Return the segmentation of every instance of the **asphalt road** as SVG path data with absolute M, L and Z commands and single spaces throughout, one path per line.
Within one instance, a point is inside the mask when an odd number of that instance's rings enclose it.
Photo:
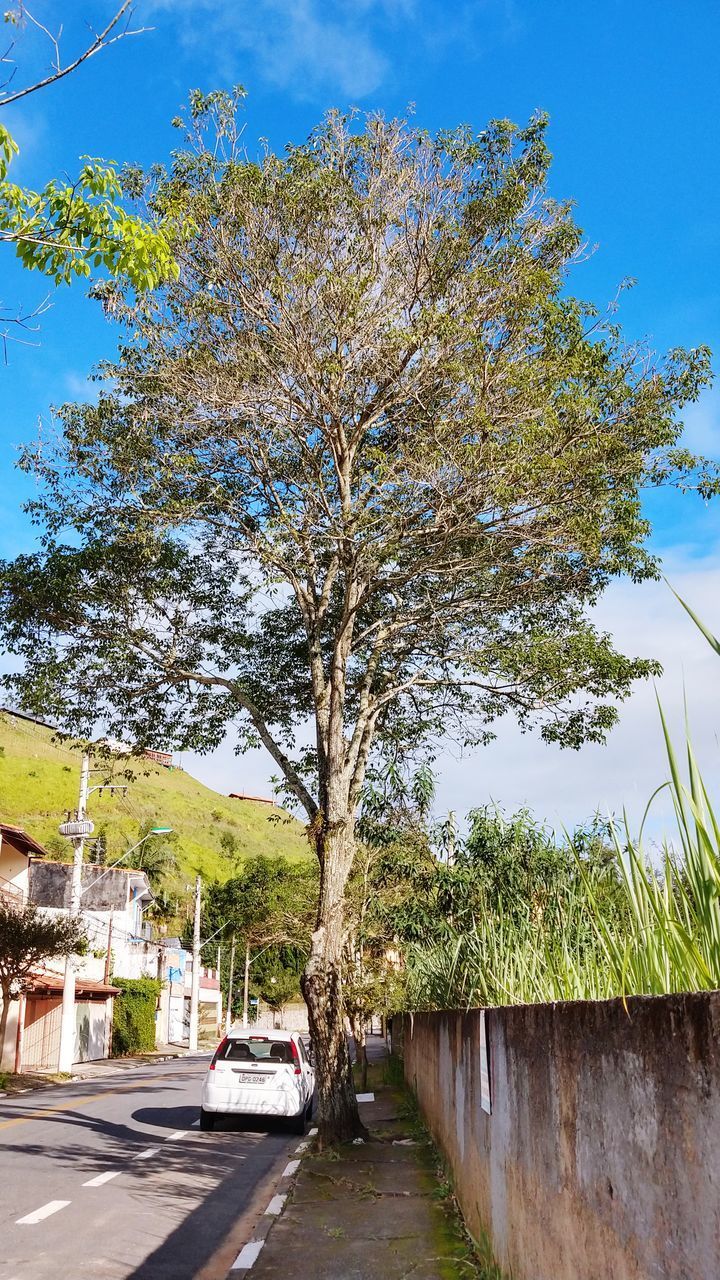
M 226 1273 L 226 1267 L 216 1267 L 218 1248 L 252 1201 L 257 1187 L 298 1142 L 277 1122 L 270 1133 L 267 1121 L 251 1131 L 228 1118 L 212 1133 L 200 1133 L 197 1124 L 201 1083 L 208 1059 L 160 1063 L 103 1079 L 80 1082 L 0 1101 L 0 1280 L 194 1280 L 202 1271 L 202 1280 Z

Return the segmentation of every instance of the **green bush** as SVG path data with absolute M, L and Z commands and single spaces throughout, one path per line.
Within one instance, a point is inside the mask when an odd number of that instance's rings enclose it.
M 155 1049 L 155 1012 L 161 985 L 159 980 L 151 978 L 130 979 L 113 977 L 112 984 L 121 989 L 121 994 L 115 996 L 112 1039 L 112 1056 L 122 1056 L 151 1051 Z

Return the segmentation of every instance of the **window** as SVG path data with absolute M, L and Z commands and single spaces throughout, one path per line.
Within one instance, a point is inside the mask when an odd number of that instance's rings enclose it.
M 235 1038 L 228 1038 L 219 1047 L 215 1056 L 215 1060 L 258 1062 L 263 1061 L 288 1064 L 292 1065 L 293 1061 L 291 1045 L 287 1042 L 274 1041 L 256 1038 L 250 1040 Z

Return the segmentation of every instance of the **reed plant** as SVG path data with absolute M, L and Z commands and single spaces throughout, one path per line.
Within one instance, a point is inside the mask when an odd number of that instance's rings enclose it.
M 408 956 L 407 995 L 411 1008 L 440 1008 L 605 998 L 638 994 L 659 994 L 720 988 L 720 821 L 694 755 L 687 723 L 685 733 L 686 770 L 681 769 L 662 707 L 658 704 L 670 778 L 650 798 L 637 838 L 632 835 L 625 815 L 622 826 L 609 825 L 614 855 L 606 872 L 619 878 L 622 909 L 608 914 L 597 873 L 578 857 L 578 877 L 563 888 L 561 900 L 546 917 L 494 909 L 473 920 L 471 927 L 429 948 L 415 947 Z M 671 794 L 675 823 L 673 838 L 664 843 L 658 867 L 648 858 L 644 840 L 646 821 L 657 796 L 667 788 Z M 682 599 L 681 603 L 719 656 L 720 643 Z

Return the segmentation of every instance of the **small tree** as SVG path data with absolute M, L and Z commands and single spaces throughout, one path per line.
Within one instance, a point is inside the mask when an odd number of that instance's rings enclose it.
M 71 954 L 81 947 L 86 938 L 81 923 L 76 919 L 65 916 L 56 917 L 45 914 L 33 904 L 15 905 L 0 894 L 0 993 L 2 997 L 2 1011 L 0 1015 L 0 1053 L 4 1045 L 10 1002 L 13 996 L 19 993 L 28 977 L 43 960 Z
M 176 271 L 167 240 L 156 220 L 148 223 L 123 205 L 124 188 L 132 195 L 132 174 L 122 175 L 115 166 L 86 156 L 76 180 L 52 179 L 38 192 L 12 182 L 9 168 L 20 150 L 7 128 L 0 123 L 0 244 L 12 245 L 24 266 L 51 278 L 56 285 L 95 274 L 102 267 L 112 276 L 122 276 L 136 288 L 149 288 Z M 61 54 L 60 33 L 56 36 L 21 2 L 6 10 L 2 18 L 12 33 L 1 62 L 7 74 L 0 86 L 0 110 L 64 79 L 101 51 L 127 37 L 141 33 L 129 27 L 133 0 L 125 0 L 85 47 L 65 61 Z M 23 84 L 14 65 L 15 37 L 28 27 L 50 45 L 51 69 Z M 25 327 L 47 307 L 47 301 L 30 313 L 4 317 L 8 323 Z M 0 335 L 3 342 L 9 334 L 6 328 Z
M 177 223 L 180 279 L 149 297 L 111 300 L 128 333 L 98 404 L 65 407 L 60 445 L 27 450 L 23 465 L 46 485 L 32 512 L 47 529 L 42 551 L 4 567 L 0 622 L 11 650 L 25 659 L 24 674 L 11 682 L 25 702 L 86 731 L 102 715 L 111 733 L 207 749 L 233 724 L 240 747 L 265 746 L 290 796 L 304 809 L 321 877 L 304 988 L 316 1053 L 321 1139 L 348 1139 L 362 1132 L 349 1070 L 341 983 L 345 890 L 355 854 L 357 808 L 373 750 L 405 755 L 448 732 L 469 745 L 489 741 L 494 719 L 508 712 L 548 740 L 572 747 L 603 740 L 634 680 L 657 670 L 655 662 L 622 656 L 586 613 L 614 575 L 639 580 L 657 573 L 640 498 L 647 486 L 691 474 L 694 460 L 674 449 L 681 429 L 676 413 L 707 380 L 708 351 L 673 352 L 663 363 L 623 343 L 620 330 L 567 292 L 567 276 L 582 246 L 569 206 L 548 197 L 546 123 L 540 116 L 523 129 L 498 120 L 477 135 L 465 128 L 436 136 L 373 115 L 361 126 L 334 112 L 305 144 L 250 164 L 238 147 L 231 99 L 193 95 L 190 145 L 148 191 L 152 213 Z M 300 747 L 309 720 L 315 728 L 312 748 Z

